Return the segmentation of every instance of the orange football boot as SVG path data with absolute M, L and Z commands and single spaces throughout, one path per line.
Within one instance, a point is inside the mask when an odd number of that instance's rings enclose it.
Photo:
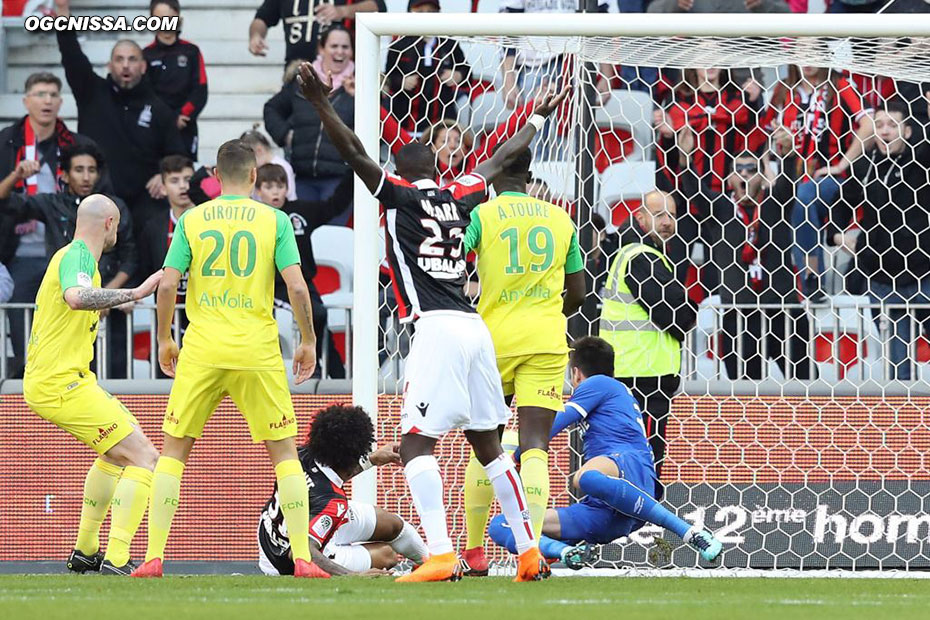
M 459 581 L 462 577 L 462 568 L 455 553 L 450 551 L 449 553 L 431 556 L 419 567 L 407 575 L 402 576 L 396 579 L 397 582 L 410 583 L 420 582 Z

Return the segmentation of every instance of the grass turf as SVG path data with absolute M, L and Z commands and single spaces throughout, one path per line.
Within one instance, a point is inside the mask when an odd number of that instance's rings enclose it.
M 748 618 L 755 620 L 795 618 L 835 619 L 928 618 L 930 595 L 926 581 L 901 579 L 877 580 L 816 579 L 554 578 L 542 583 L 515 584 L 504 578 L 467 579 L 457 584 L 394 584 L 390 578 L 371 579 L 358 577 L 327 580 L 302 580 L 248 576 L 167 577 L 161 580 L 135 580 L 104 576 L 38 575 L 34 576 L 0 576 L 0 608 L 5 618 L 49 620 L 81 618 L 135 620 L 175 620 L 186 617 L 260 620 L 265 618 L 386 619 L 434 618 L 438 620 L 514 620 L 569 617 L 573 620 L 600 618 L 681 618 L 686 620 Z

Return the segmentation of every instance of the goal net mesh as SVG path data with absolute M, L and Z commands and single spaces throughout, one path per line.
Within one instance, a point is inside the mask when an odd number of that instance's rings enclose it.
M 650 191 L 664 191 L 675 201 L 674 227 L 661 246 L 686 297 L 673 308 L 669 297 L 659 300 L 652 322 L 679 321 L 683 330 L 681 384 L 666 416 L 659 394 L 645 404 L 648 432 L 654 436 L 665 426 L 666 448 L 660 459 L 665 506 L 716 532 L 726 546 L 721 565 L 733 568 L 929 568 L 930 434 L 926 320 L 930 313 L 930 186 L 926 142 L 930 65 L 930 40 L 905 38 L 539 37 L 381 37 L 381 161 L 390 170 L 394 151 L 417 139 L 434 147 L 440 184 L 470 171 L 526 122 L 540 93 L 569 83 L 572 93 L 534 142 L 531 193 L 565 208 L 575 218 L 586 263 L 589 299 L 569 323 L 570 338 L 597 333 L 607 274 L 620 247 L 639 224 Z M 404 369 L 413 329 L 396 321 L 396 301 L 384 263 L 379 294 L 380 437 L 397 439 Z M 599 566 L 698 567 L 700 559 L 672 533 L 648 526 L 601 548 Z M 457 432 L 439 444 L 450 522 L 458 549 L 465 548 L 462 478 L 469 453 Z M 576 501 L 568 480 L 580 462 L 580 429 L 553 442 L 551 481 L 553 508 Z M 379 470 L 379 503 L 416 521 L 401 473 Z M 507 554 L 487 543 L 493 558 L 503 560 Z M 469 290 L 478 295 L 476 275 Z

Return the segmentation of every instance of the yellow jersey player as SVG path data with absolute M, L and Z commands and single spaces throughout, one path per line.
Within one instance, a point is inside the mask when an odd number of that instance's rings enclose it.
M 135 289 L 102 289 L 97 263 L 102 253 L 116 244 L 120 213 L 115 203 L 104 195 L 94 194 L 84 199 L 78 207 L 76 226 L 72 242 L 57 251 L 51 259 L 38 292 L 23 384 L 24 400 L 35 413 L 71 434 L 98 454 L 85 479 L 77 541 L 66 565 L 71 572 L 97 571 L 112 575 L 128 575 L 134 567 L 130 560 L 129 546 L 144 514 L 148 500 L 157 452 L 126 407 L 97 384 L 95 375 L 89 369 L 101 310 L 140 300 L 154 291 L 162 275 L 160 270 Z M 112 516 L 106 556 L 99 551 L 98 534 L 112 501 Z
M 165 262 L 165 275 L 158 289 L 158 353 L 161 370 L 175 378 L 163 422 L 164 446 L 155 468 L 149 517 L 146 562 L 132 574 L 138 577 L 160 577 L 170 525 L 178 505 L 181 477 L 193 445 L 222 398 L 228 394 L 246 419 L 253 441 L 264 443 L 275 468 L 280 502 L 288 531 L 309 532 L 309 495 L 296 447 L 297 425 L 278 339 L 278 328 L 272 313 L 275 268 L 282 274 L 302 339 L 294 354 L 294 378 L 298 384 L 310 378 L 315 366 L 315 345 L 309 289 L 302 275 L 293 227 L 286 213 L 250 199 L 256 177 L 256 161 L 252 149 L 237 139 L 224 143 L 218 150 L 216 172 L 223 195 L 188 211 L 179 219 Z M 189 323 L 180 352 L 171 332 L 178 283 L 185 272 L 189 272 L 186 307 Z M 296 577 L 329 577 L 311 561 L 308 536 L 292 536 L 292 554 Z
M 569 215 L 560 207 L 527 195 L 526 189 L 530 176 L 531 150 L 527 149 L 491 181 L 498 197 L 473 209 L 465 238 L 465 250 L 476 252 L 481 293 L 477 309 L 491 332 L 505 396 L 510 403 L 516 396 L 522 480 L 536 538 L 540 537 L 549 497 L 548 442 L 554 416 L 562 407 L 562 391 L 568 359 L 565 319 L 583 303 L 585 292 L 584 266 L 574 225 Z M 484 553 L 483 542 L 493 491 L 473 454 L 466 471 L 465 496 L 467 543 L 462 559 L 464 574 L 477 576 L 487 574 L 487 560 Z

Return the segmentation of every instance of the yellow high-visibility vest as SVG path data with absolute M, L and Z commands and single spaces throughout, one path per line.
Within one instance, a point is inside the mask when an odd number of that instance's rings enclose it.
M 625 281 L 631 259 L 643 253 L 651 253 L 659 257 L 665 266 L 671 269 L 669 262 L 660 251 L 642 243 L 633 243 L 621 247 L 611 265 L 605 289 L 600 324 L 599 335 L 613 346 L 615 354 L 614 376 L 619 377 L 648 377 L 680 374 L 681 364 L 681 343 L 651 322 L 648 311 L 636 301 Z

